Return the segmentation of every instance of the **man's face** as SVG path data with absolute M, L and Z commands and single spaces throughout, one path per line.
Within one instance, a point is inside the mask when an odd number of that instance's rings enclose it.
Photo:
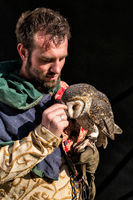
M 25 69 L 25 73 L 24 75 L 30 80 L 39 82 L 39 86 L 43 89 L 44 87 L 49 89 L 57 85 L 58 80 L 60 76 L 62 68 L 63 68 L 67 54 L 68 44 L 68 39 L 66 38 L 58 45 L 56 45 L 52 42 L 54 41 L 50 41 L 48 48 L 46 48 L 46 45 L 48 41 L 49 37 L 47 36 L 44 37 L 41 32 L 38 32 L 34 37 L 34 47 L 31 53 L 31 55 L 28 55 L 27 64 L 26 62 Z

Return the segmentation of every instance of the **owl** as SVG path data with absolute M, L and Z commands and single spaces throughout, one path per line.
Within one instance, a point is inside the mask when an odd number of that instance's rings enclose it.
M 115 138 L 115 134 L 121 134 L 122 130 L 119 126 L 115 124 L 113 112 L 109 100 L 105 94 L 97 90 L 94 86 L 84 83 L 78 83 L 80 84 L 75 84 L 66 89 L 62 97 L 62 101 L 68 106 L 67 114 L 68 118 L 71 123 L 70 124 L 70 129 L 74 129 L 71 131 L 74 131 L 75 127 L 80 126 L 84 129 L 87 130 L 87 138 L 94 141 L 97 147 L 104 146 L 102 147 L 106 148 L 108 143 L 108 138 L 112 139 L 113 141 Z

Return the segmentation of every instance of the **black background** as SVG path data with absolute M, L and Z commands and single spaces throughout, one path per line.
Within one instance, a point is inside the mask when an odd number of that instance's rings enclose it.
M 133 109 L 132 103 L 133 99 L 133 81 L 132 77 L 133 51 L 133 32 L 132 28 L 133 24 L 133 5 L 132 1 L 124 1 L 120 2 L 111 0 L 106 1 L 102 0 L 81 0 L 62 1 L 56 0 L 19 0 L 13 1 L 5 0 L 1 0 L 0 5 L 0 60 L 16 59 L 18 56 L 16 48 L 16 39 L 14 33 L 16 22 L 22 11 L 31 10 L 37 7 L 48 7 L 58 11 L 67 18 L 71 28 L 72 37 L 69 46 L 69 55 L 62 73 L 62 79 L 69 84 L 84 82 L 94 85 L 98 89 L 107 94 L 107 95 L 111 102 L 115 117 L 115 121 L 123 130 L 123 134 L 116 137 L 115 141 L 110 140 L 107 149 L 100 148 L 100 163 L 96 173 L 96 183 L 97 191 L 96 200 L 133 200 L 133 117 L 132 115 Z

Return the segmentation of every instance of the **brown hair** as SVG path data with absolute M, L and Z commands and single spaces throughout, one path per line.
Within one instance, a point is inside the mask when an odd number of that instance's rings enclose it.
M 33 40 L 34 34 L 41 30 L 43 30 L 44 31 L 46 35 L 50 35 L 50 39 L 54 42 L 54 38 L 56 37 L 58 38 L 58 42 L 63 41 L 65 37 L 70 38 L 70 29 L 69 25 L 67 21 L 64 17 L 60 15 L 60 13 L 47 8 L 36 8 L 36 9 L 32 11 L 28 11 L 24 12 L 18 20 L 17 24 L 16 25 L 16 31 L 17 43 L 22 43 L 24 47 L 28 49 L 29 50 L 31 50 L 33 46 Z

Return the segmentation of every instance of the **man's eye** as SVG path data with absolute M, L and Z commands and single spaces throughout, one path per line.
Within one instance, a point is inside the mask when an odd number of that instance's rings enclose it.
M 64 57 L 63 57 L 58 60 L 61 61 L 66 58 Z
M 44 64 L 44 63 L 47 64 L 45 63 L 50 63 L 52 61 L 48 60 L 41 60 L 40 62 Z

